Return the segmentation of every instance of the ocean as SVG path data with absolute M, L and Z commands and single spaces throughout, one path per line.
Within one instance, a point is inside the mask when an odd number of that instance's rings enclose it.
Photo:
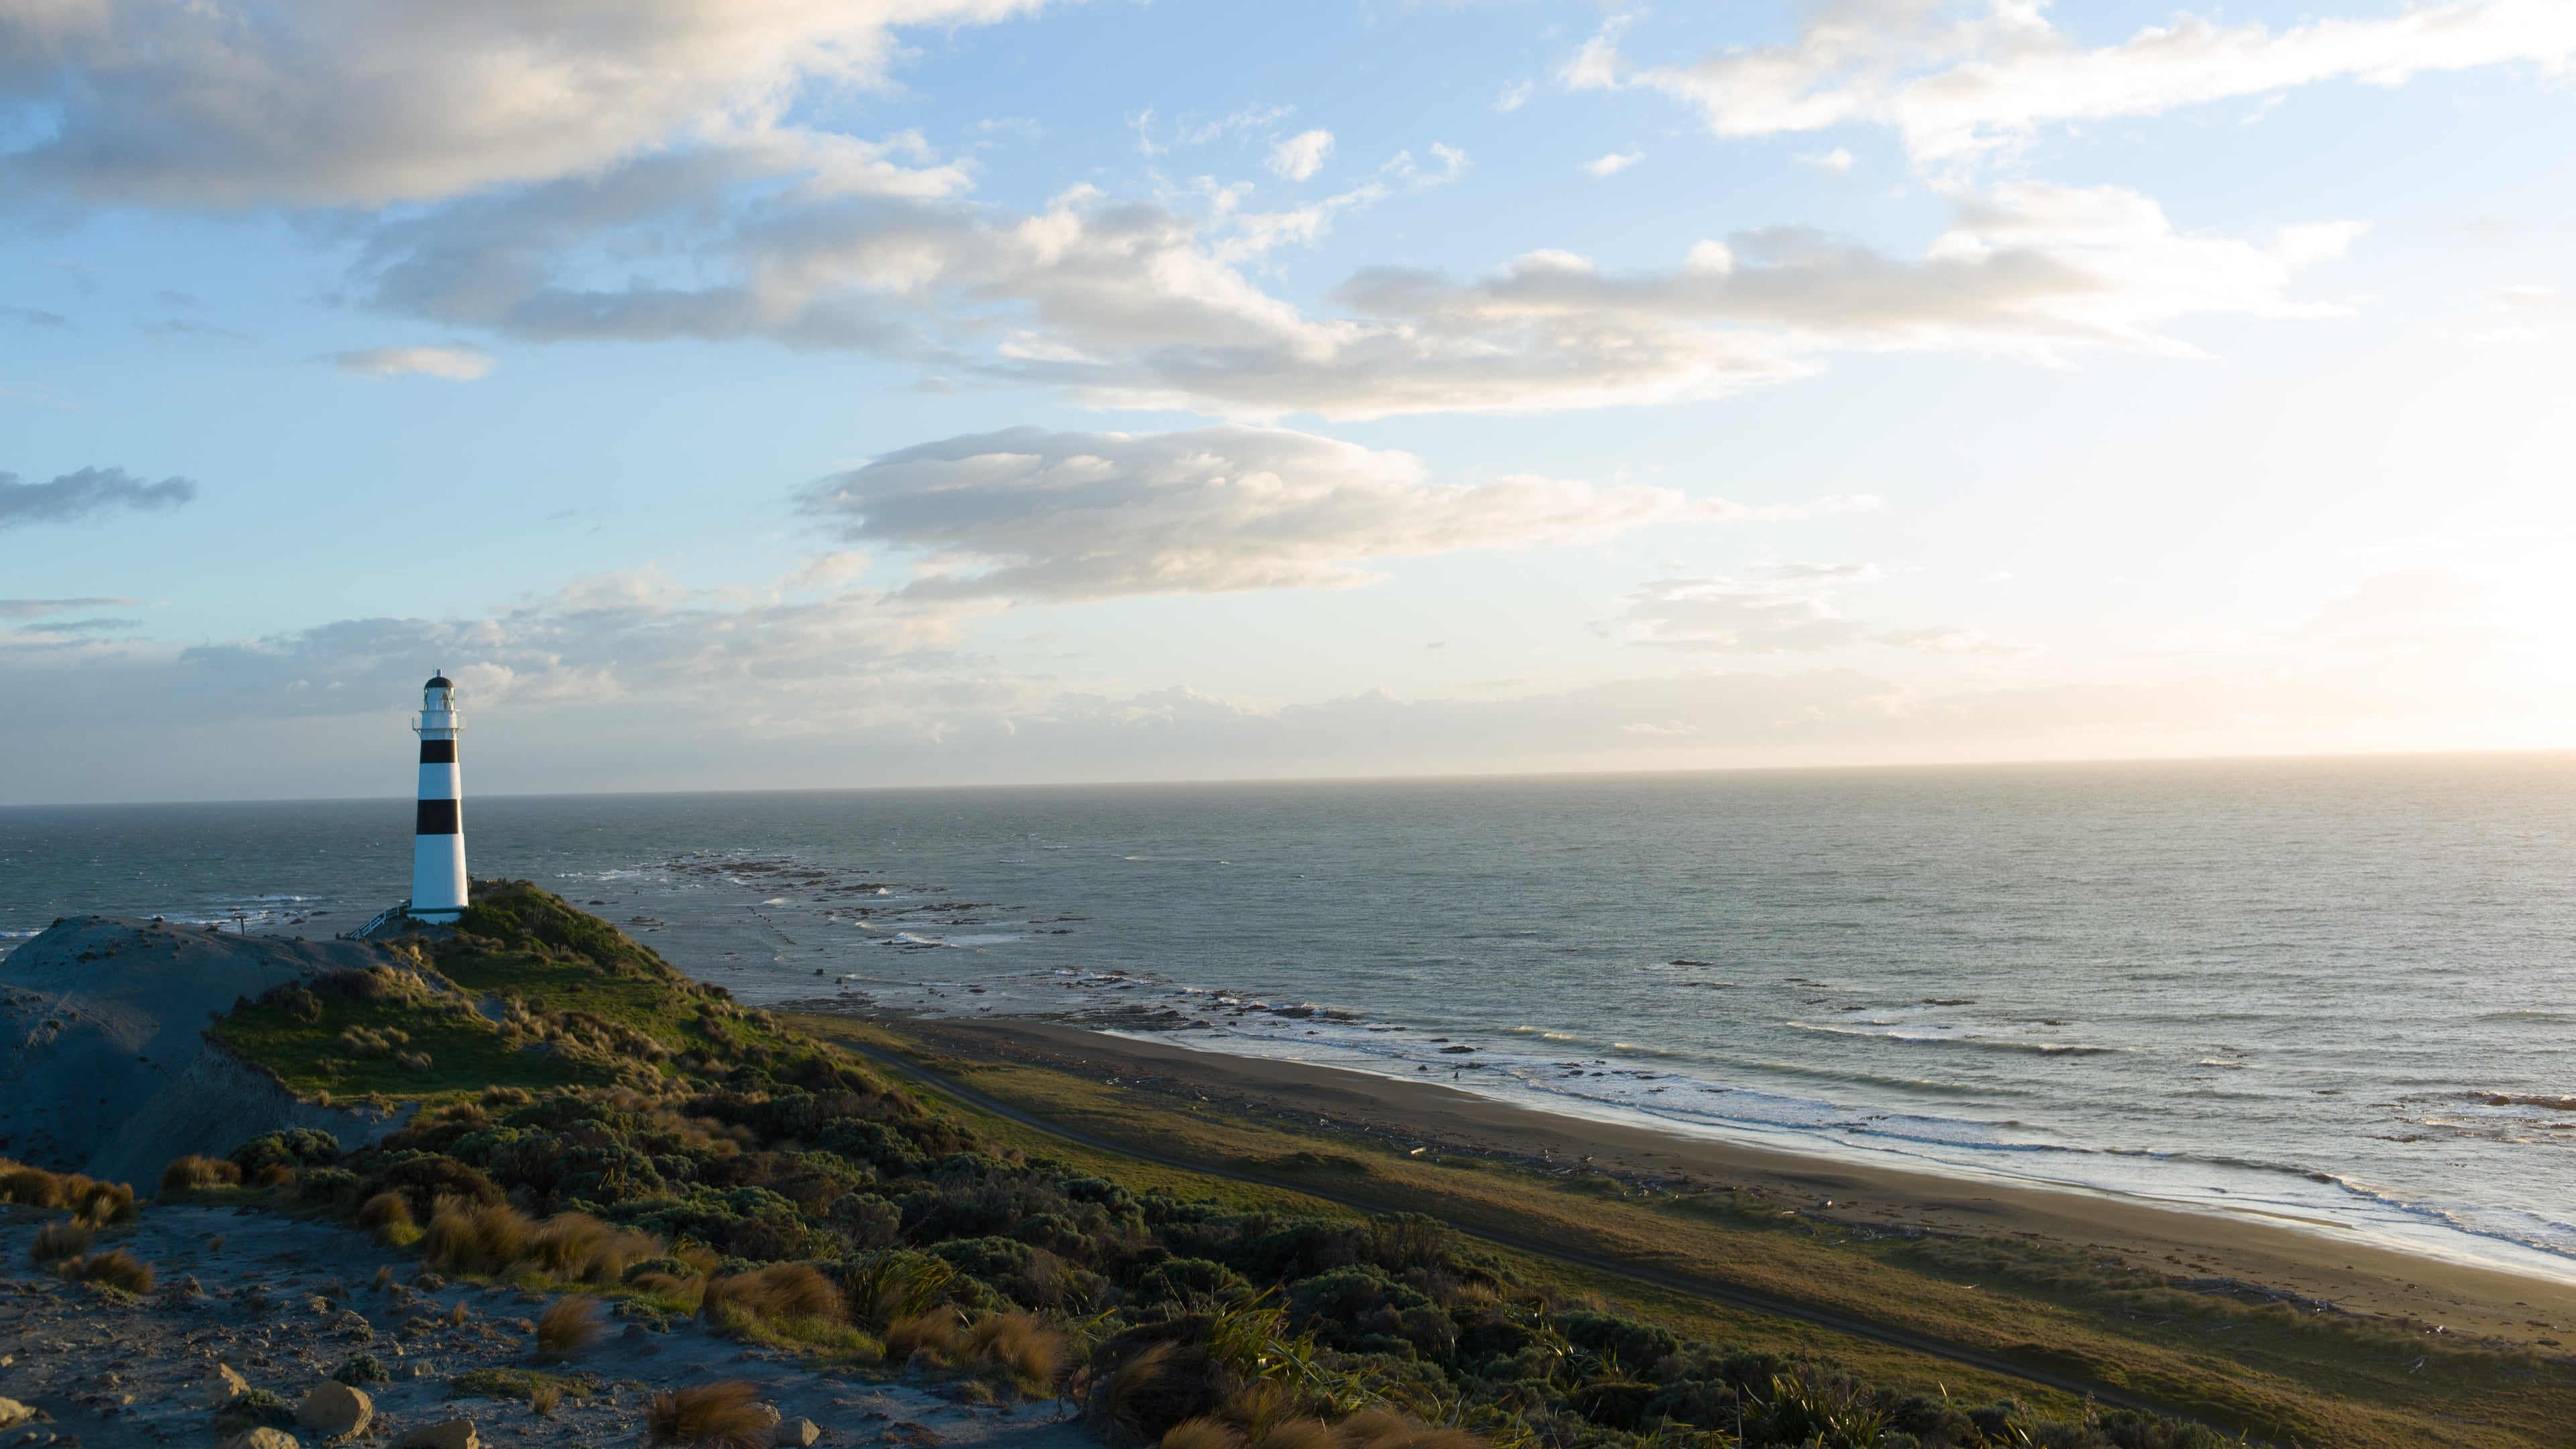
M 898 1013 L 1041 1013 L 1228 1050 L 1439 1080 L 1552 1111 L 1639 1120 L 1832 1156 L 2110 1192 L 2370 1238 L 2421 1253 L 2576 1280 L 2576 756 L 2493 756 L 1766 772 L 1480 780 L 471 798 L 464 813 L 475 874 L 526 876 L 623 925 L 685 970 L 756 1004 L 824 1000 Z M 125 913 L 319 935 L 351 928 L 407 890 L 412 807 L 400 800 L 0 809 L 0 949 L 71 913 Z

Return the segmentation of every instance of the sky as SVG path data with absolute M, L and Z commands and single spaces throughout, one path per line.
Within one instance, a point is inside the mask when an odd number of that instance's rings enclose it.
M 2557 0 L 2228 5 L 1871 0 L 1705 5 L 976 0 L 0 0 L 0 803 L 405 795 L 420 682 L 438 668 L 461 684 L 468 792 L 987 784 L 2576 747 L 2576 171 L 2576 7 Z

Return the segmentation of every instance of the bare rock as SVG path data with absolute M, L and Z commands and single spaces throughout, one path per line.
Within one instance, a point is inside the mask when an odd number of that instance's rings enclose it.
M 374 1412 L 372 1401 L 362 1390 L 334 1381 L 325 1381 L 310 1392 L 295 1411 L 298 1424 L 328 1439 L 359 1433 L 372 1421 Z
M 396 1449 L 482 1449 L 474 1421 L 466 1418 L 456 1418 L 414 1430 L 397 1441 Z
M 12 1399 L 0 1397 L 0 1427 L 5 1427 L 34 1417 L 37 1411 L 24 1404 Z
M 293 1436 L 277 1429 L 263 1426 L 247 1430 L 224 1442 L 220 1449 L 301 1449 L 298 1440 Z
M 218 1363 L 212 1376 L 190 1392 L 187 1402 L 195 1407 L 206 1409 L 219 1409 L 249 1389 L 249 1385 L 246 1379 L 229 1365 Z
M 821 1436 L 821 1429 L 811 1419 L 798 1418 L 778 1423 L 773 1432 L 772 1444 L 790 1449 L 811 1449 Z

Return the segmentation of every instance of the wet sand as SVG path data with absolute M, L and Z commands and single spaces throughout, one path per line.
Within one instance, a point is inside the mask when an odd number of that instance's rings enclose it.
M 2365 1313 L 2394 1314 L 2550 1351 L 2576 1343 L 2576 1285 L 2421 1257 L 2377 1245 L 2325 1220 L 2281 1221 L 2277 1214 L 2190 1212 L 2117 1196 L 1989 1182 L 1823 1159 L 1644 1126 L 1534 1111 L 1449 1087 L 1303 1063 L 1193 1050 L 1180 1039 L 1142 1040 L 1027 1019 L 914 1020 L 899 1027 L 963 1058 L 1013 1058 L 1080 1074 L 1272 1106 L 1420 1145 L 1443 1146 L 1660 1178 L 1756 1188 L 1831 1203 L 1834 1216 L 1962 1234 L 2022 1237 L 2099 1250 L 2183 1278 L 2228 1277 Z

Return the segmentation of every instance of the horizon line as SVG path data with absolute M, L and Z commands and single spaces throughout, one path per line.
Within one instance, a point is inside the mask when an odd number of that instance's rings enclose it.
M 1443 784 L 1676 778 L 1727 775 L 2034 769 L 2094 767 L 2362 762 L 2371 761 L 2496 760 L 2545 756 L 2576 756 L 2576 746 L 2470 749 L 2142 755 L 1789 764 L 1750 764 L 1653 769 L 1485 771 L 1293 775 L 1237 775 L 955 783 L 706 787 L 702 788 L 550 791 L 503 790 L 465 796 L 466 801 L 851 793 L 1050 791 L 1216 787 Z M 409 800 L 408 794 L 0 802 L 0 810 L 148 808 L 156 806 L 372 803 Z

